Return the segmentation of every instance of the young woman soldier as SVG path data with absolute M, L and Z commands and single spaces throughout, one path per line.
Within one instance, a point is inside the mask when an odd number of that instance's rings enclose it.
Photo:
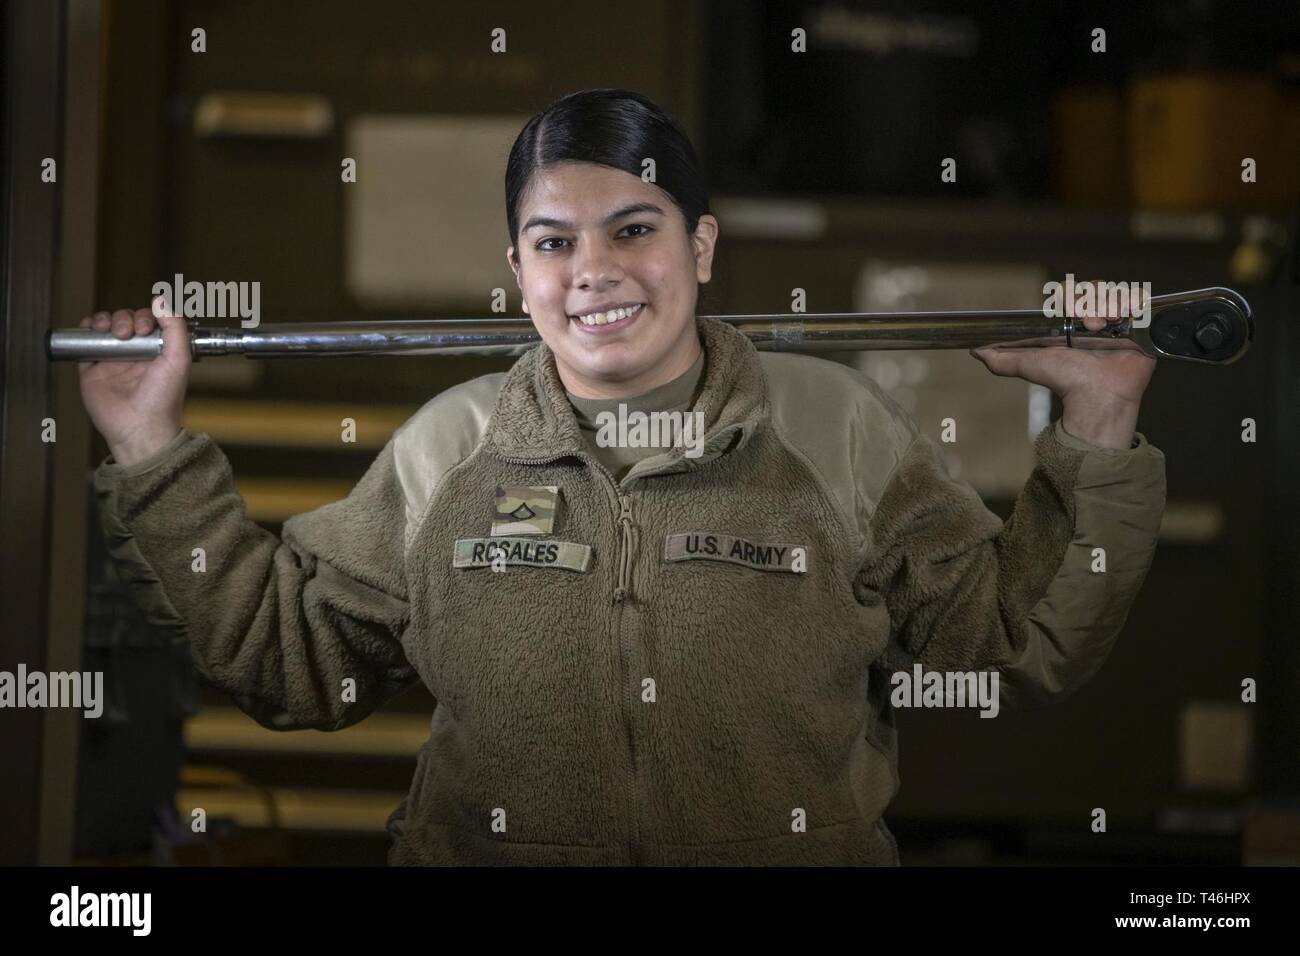
M 180 424 L 189 362 L 180 318 L 161 317 L 167 343 L 160 361 L 82 366 L 84 403 L 112 453 L 95 478 L 109 541 L 135 594 L 157 623 L 186 629 L 198 669 L 265 727 L 338 729 L 358 722 L 396 692 L 420 680 L 437 700 L 409 794 L 390 819 L 392 864 L 897 864 L 897 847 L 881 816 L 899 784 L 889 678 L 896 670 L 982 671 L 998 675 L 1001 707 L 1062 697 L 1083 684 L 1105 660 L 1150 563 L 1164 500 L 1163 455 L 1133 431 L 1153 362 L 1135 352 L 985 350 L 979 356 L 992 371 L 1049 386 L 1062 399 L 1064 414 L 1036 440 L 1037 463 L 1005 525 L 943 467 L 936 445 L 868 379 L 849 367 L 802 355 L 760 353 L 730 325 L 695 318 L 698 284 L 709 281 L 717 233 L 692 146 L 677 124 L 647 99 L 624 90 L 589 90 L 565 97 L 527 121 L 510 154 L 505 178 L 510 264 L 542 341 L 510 368 L 443 391 L 402 426 L 346 499 L 286 521 L 279 539 L 248 520 L 220 448 Z M 622 403 L 631 411 L 698 411 L 705 427 L 700 448 L 607 447 L 596 439 L 598 416 Z M 153 330 L 151 311 L 99 313 L 81 323 L 125 337 Z M 207 572 L 191 571 L 191 549 L 206 548 Z M 656 160 L 657 183 L 641 180 L 644 158 Z M 1091 571 L 1096 547 L 1107 553 L 1105 573 Z

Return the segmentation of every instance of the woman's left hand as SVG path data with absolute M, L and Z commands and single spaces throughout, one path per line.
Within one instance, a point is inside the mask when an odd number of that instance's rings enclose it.
M 996 375 L 1018 377 L 1049 388 L 1060 397 L 1063 406 L 1062 423 L 1068 433 L 1087 442 L 1106 448 L 1127 449 L 1131 447 L 1141 399 L 1153 373 L 1156 361 L 1135 349 L 1097 349 L 1056 347 L 1034 348 L 1006 348 L 991 346 L 970 351 Z M 1105 326 L 1108 316 L 1104 311 L 1094 310 L 1081 319 L 1088 330 L 1097 331 Z M 1134 310 L 1142 309 L 1139 301 Z

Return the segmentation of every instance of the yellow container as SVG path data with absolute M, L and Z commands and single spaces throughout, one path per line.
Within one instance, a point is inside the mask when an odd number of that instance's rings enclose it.
M 1223 72 L 1154 74 L 1133 79 L 1127 94 L 1127 134 L 1130 182 L 1134 201 L 1138 207 L 1252 209 L 1283 207 L 1295 201 L 1300 183 L 1300 159 L 1295 152 L 1300 115 L 1295 96 L 1261 74 Z M 1253 158 L 1255 182 L 1243 181 L 1243 162 Z
M 1053 176 L 1055 196 L 1066 202 L 1085 206 L 1122 207 L 1129 205 L 1129 190 L 1125 128 L 1124 96 L 1120 90 L 1077 87 L 1064 89 L 1055 99 L 1053 114 Z

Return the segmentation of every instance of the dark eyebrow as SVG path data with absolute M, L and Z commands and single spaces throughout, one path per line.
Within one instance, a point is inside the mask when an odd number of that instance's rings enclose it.
M 646 213 L 664 215 L 664 211 L 655 204 L 648 202 L 637 202 L 622 207 L 606 216 L 601 222 L 601 226 L 607 226 L 617 220 L 626 216 L 638 213 Z M 535 228 L 542 227 L 561 229 L 573 229 L 573 224 L 569 222 L 552 218 L 539 216 L 532 216 L 520 231 L 525 232 Z

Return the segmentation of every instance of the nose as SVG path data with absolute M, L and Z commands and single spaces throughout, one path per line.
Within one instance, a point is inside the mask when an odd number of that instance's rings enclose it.
M 573 283 L 580 288 L 600 290 L 623 279 L 623 271 L 613 244 L 603 234 L 592 237 L 584 237 L 578 244 L 577 253 L 573 260 L 574 266 Z

